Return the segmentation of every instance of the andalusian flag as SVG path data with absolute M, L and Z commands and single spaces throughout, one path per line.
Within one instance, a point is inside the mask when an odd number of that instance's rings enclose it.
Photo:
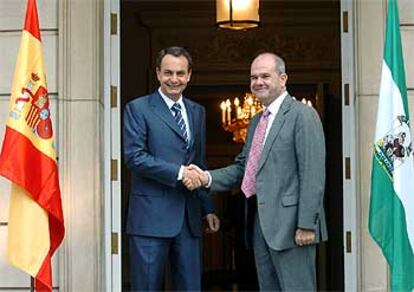
M 50 102 L 47 90 L 41 39 L 36 4 L 36 0 L 28 0 L 25 20 L 15 72 L 3 146 L 0 156 L 0 174 L 12 182 L 8 231 L 8 258 L 11 264 L 21 269 L 35 278 L 35 286 L 37 291 L 52 291 L 51 258 L 64 236 L 64 226 L 60 195 L 55 148 L 50 113 Z
M 407 97 L 398 12 L 397 0 L 389 0 L 384 54 L 377 119 L 372 173 L 371 196 L 369 220 L 369 230 L 373 238 L 380 247 L 390 267 L 392 291 L 411 291 L 414 287 L 414 166 Z

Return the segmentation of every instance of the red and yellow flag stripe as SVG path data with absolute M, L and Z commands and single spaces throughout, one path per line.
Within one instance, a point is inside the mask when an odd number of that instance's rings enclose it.
M 12 182 L 8 230 L 8 258 L 10 263 L 26 272 L 35 278 L 35 287 L 37 291 L 52 291 L 51 259 L 55 251 L 62 241 L 64 236 L 64 222 L 62 209 L 56 157 L 50 111 L 50 101 L 48 96 L 43 58 L 43 54 L 37 9 L 36 0 L 28 0 L 27 4 L 26 15 L 15 72 L 3 145 L 0 155 L 0 174 Z

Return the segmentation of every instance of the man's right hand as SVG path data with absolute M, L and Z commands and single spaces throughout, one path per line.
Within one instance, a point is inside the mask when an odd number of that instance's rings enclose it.
M 193 190 L 202 186 L 206 186 L 208 183 L 208 177 L 207 173 L 194 164 L 191 164 L 191 165 L 184 167 L 182 183 L 190 190 Z

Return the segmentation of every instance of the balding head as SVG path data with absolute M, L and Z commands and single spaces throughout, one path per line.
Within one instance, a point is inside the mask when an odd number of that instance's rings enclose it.
M 275 69 L 278 74 L 286 73 L 286 68 L 284 60 L 279 56 L 276 54 L 268 52 L 264 52 L 259 54 L 253 59 L 252 64 L 257 59 L 265 58 L 269 58 L 273 59 L 275 65 Z
M 288 78 L 285 72 L 285 64 L 282 58 L 275 54 L 266 52 L 258 55 L 252 62 L 251 67 L 250 87 L 253 94 L 266 106 L 268 106 L 286 90 L 286 83 Z

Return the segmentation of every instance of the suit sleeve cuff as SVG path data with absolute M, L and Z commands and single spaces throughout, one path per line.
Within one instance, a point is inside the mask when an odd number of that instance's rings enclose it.
M 306 218 L 299 218 L 298 223 L 298 228 L 310 230 L 315 230 L 318 228 L 319 222 L 319 213 L 316 213 L 311 216 L 307 216 Z

